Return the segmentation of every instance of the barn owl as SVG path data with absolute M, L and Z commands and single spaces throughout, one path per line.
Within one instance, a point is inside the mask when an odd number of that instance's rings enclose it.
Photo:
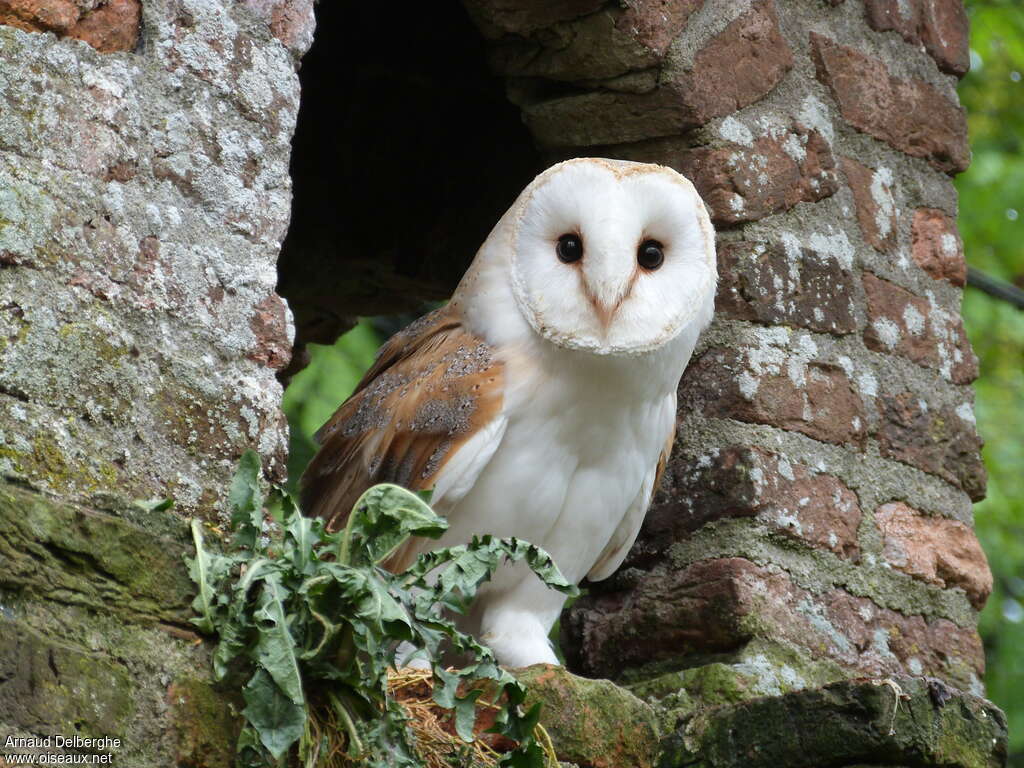
M 689 181 L 668 167 L 585 157 L 549 167 L 527 187 L 490 233 L 447 305 L 419 319 L 390 339 L 351 397 L 318 432 L 319 449 L 301 482 L 304 508 L 340 529 L 357 497 L 372 484 L 384 481 L 433 492 L 432 505 L 450 524 L 440 543 L 413 539 L 386 564 L 393 570 L 405 569 L 422 550 L 468 542 L 475 533 L 520 538 L 546 549 L 569 581 L 605 579 L 618 568 L 635 539 L 675 438 L 677 386 L 699 335 L 711 320 L 717 276 L 713 229 L 705 207 Z M 565 595 L 545 587 L 523 564 L 505 565 L 485 584 L 461 626 L 491 648 L 499 662 L 509 667 L 558 662 L 547 637 L 563 606 Z

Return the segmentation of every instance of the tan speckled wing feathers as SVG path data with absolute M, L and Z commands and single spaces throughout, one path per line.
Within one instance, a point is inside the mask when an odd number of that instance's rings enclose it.
M 371 485 L 387 481 L 415 490 L 431 488 L 442 468 L 463 444 L 500 413 L 503 397 L 503 365 L 494 359 L 492 348 L 464 328 L 460 317 L 450 305 L 427 314 L 390 339 L 356 389 L 316 435 L 322 447 L 303 475 L 301 489 L 304 512 L 323 518 L 331 531 L 343 527 L 356 500 Z

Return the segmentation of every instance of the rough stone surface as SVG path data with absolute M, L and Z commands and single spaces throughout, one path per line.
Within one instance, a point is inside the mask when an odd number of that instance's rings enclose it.
M 685 464 L 676 462 L 670 469 L 674 501 L 654 505 L 648 514 L 642 535 L 630 556 L 629 565 L 655 561 L 668 545 L 708 523 L 725 518 L 755 518 L 768 529 L 813 547 L 827 550 L 839 556 L 856 559 L 859 552 L 858 535 L 861 513 L 856 494 L 835 477 L 817 472 L 803 465 L 789 462 L 785 457 L 757 448 L 735 446 Z
M 147 10 L 145 55 L 98 53 L 65 40 L 0 26 L 0 100 L 0 308 L 0 474 L 51 492 L 108 506 L 111 499 L 173 495 L 181 512 L 214 511 L 240 453 L 250 445 L 263 453 L 269 475 L 282 478 L 287 438 L 279 408 L 281 390 L 273 375 L 289 346 L 290 318 L 279 301 L 273 313 L 273 340 L 267 341 L 268 308 L 274 305 L 275 261 L 289 217 L 288 152 L 299 98 L 292 57 L 248 8 L 228 2 L 179 4 Z M 98 6 L 84 21 L 122 6 L 111 3 Z
M 892 190 L 893 178 L 891 170 L 887 168 L 872 169 L 851 158 L 842 158 L 842 167 L 853 192 L 859 225 L 864 239 L 876 249 L 882 252 L 892 252 L 897 245 L 898 231 L 897 209 Z
M 0 584 L 3 588 L 100 611 L 116 610 L 132 620 L 151 623 L 157 621 L 185 624 L 191 614 L 189 606 L 194 589 L 180 559 L 185 549 L 184 524 L 161 535 L 155 533 L 151 522 L 148 528 L 118 516 L 50 503 L 37 495 L 6 484 L 0 484 L 0 555 L 3 565 L 0 575 Z
M 718 250 L 719 280 L 715 311 L 729 313 L 745 320 L 771 325 L 784 324 L 839 335 L 856 331 L 855 300 L 856 286 L 852 273 L 837 261 L 813 250 L 799 247 L 788 249 L 781 246 L 740 241 L 725 243 Z
M 550 735 L 559 759 L 571 763 L 599 768 L 649 768 L 655 764 L 659 746 L 659 729 L 655 710 L 628 692 L 605 680 L 590 680 L 572 675 L 563 668 L 549 665 L 535 665 L 516 672 L 518 679 L 526 685 L 528 691 L 526 706 L 542 703 L 541 722 Z
M 182 557 L 191 550 L 186 524 L 170 512 L 123 510 L 121 515 L 106 514 L 48 499 L 35 492 L 0 483 L 0 663 L 0 740 L 13 736 L 58 734 L 122 738 L 122 747 L 111 752 L 113 763 L 147 768 L 170 765 L 179 734 L 168 722 L 168 685 L 177 680 L 193 680 L 210 668 L 208 652 L 187 624 L 194 589 Z M 202 725 L 211 744 L 234 744 L 230 729 L 217 731 L 220 721 L 205 718 Z M 75 750 L 43 749 L 23 753 L 71 754 Z M 210 692 L 203 707 L 211 709 L 220 698 Z M 232 761 L 194 764 L 228 767 Z
M 712 348 L 690 363 L 681 385 L 684 407 L 712 416 L 726 417 L 757 424 L 769 424 L 827 442 L 862 447 L 866 438 L 867 424 L 863 402 L 841 366 L 826 362 L 788 359 L 779 349 L 743 348 L 734 349 Z
M 961 172 L 967 168 L 970 156 L 966 135 L 966 119 L 962 109 L 934 86 L 919 79 L 904 79 L 892 76 L 883 62 L 819 34 L 811 33 L 811 42 L 819 79 L 829 87 L 845 119 L 854 127 L 886 142 L 896 149 L 914 157 L 925 158 L 937 169 L 947 172 Z M 930 130 L 920 131 L 920 125 L 928 125 Z
M 314 0 L 243 0 L 243 4 L 249 9 L 260 16 L 269 27 L 274 36 L 279 40 L 297 57 L 301 57 L 312 44 L 316 22 L 314 14 Z
M 882 396 L 880 406 L 884 417 L 876 435 L 881 454 L 907 463 L 934 474 L 961 488 L 976 502 L 984 497 L 986 474 L 980 455 L 981 442 L 972 420 L 966 420 L 958 408 L 931 405 L 917 393 L 904 392 Z
M 685 723 L 665 741 L 661 767 L 694 766 L 701 768 L 775 768 L 779 766 L 858 765 L 939 765 L 966 768 L 999 768 L 1006 763 L 1008 745 L 1005 715 L 988 701 L 947 687 L 935 679 L 899 676 L 889 678 L 834 683 L 823 688 L 758 699 L 703 713 Z
M 520 90 L 518 100 L 524 111 L 524 119 L 536 139 L 543 145 L 554 147 L 618 144 L 674 134 L 755 102 L 769 92 L 792 66 L 792 53 L 779 32 L 773 0 L 762 0 L 731 23 L 696 55 L 691 66 L 668 76 L 653 90 L 643 93 L 630 93 L 602 90 L 550 99 L 535 99 L 528 88 Z M 584 78 L 610 76 L 610 71 L 577 69 Z M 631 62 L 634 68 L 651 65 L 656 61 L 646 58 Z M 567 79 L 563 72 L 558 79 Z M 559 73 L 537 72 L 550 75 Z
M 941 210 L 926 208 L 915 210 L 912 225 L 912 256 L 915 262 L 934 279 L 945 279 L 959 287 L 963 287 L 966 283 L 967 270 L 962 243 L 955 221 Z
M 788 643 L 814 658 L 828 659 L 867 675 L 895 674 L 905 669 L 941 677 L 965 688 L 975 686 L 984 668 L 984 652 L 975 628 L 960 627 L 948 620 L 903 614 L 837 588 L 818 594 L 800 587 L 781 569 L 761 567 L 743 558 L 703 559 L 683 569 L 657 568 L 645 575 L 645 589 L 638 594 L 627 590 L 606 593 L 571 614 L 568 624 L 563 623 L 563 633 L 576 654 L 572 661 L 588 674 L 619 678 L 624 667 L 651 666 L 679 656 L 730 653 L 759 638 Z
M 872 29 L 880 31 L 894 30 L 908 42 L 923 45 L 942 71 L 962 77 L 968 71 L 970 63 L 969 48 L 969 23 L 967 14 L 962 0 L 865 0 L 865 15 Z
M 84 41 L 103 53 L 134 50 L 138 41 L 141 12 L 141 0 L 77 0 L 1 0 L 0 5 L 0 24 L 6 24 L 30 32 L 53 32 L 61 37 L 69 37 Z
M 992 591 L 992 575 L 977 537 L 969 527 L 958 521 L 942 519 L 938 520 L 929 519 L 902 502 L 894 502 L 882 506 L 875 512 L 875 521 L 882 536 L 884 556 L 892 566 L 924 581 L 946 587 L 959 587 L 964 589 L 974 606 L 980 610 Z
M 863 281 L 867 302 L 868 324 L 864 333 L 865 342 L 869 348 L 902 355 L 919 364 L 939 370 L 943 377 L 959 384 L 968 384 L 978 376 L 977 359 L 972 352 L 960 317 L 888 281 L 881 279 L 870 273 L 865 273 Z

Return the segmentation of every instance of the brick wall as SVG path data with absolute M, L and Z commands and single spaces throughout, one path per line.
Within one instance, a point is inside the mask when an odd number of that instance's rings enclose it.
M 984 662 L 975 619 L 991 588 L 991 576 L 972 529 L 971 502 L 983 497 L 985 478 L 972 411 L 971 382 L 978 371 L 958 313 L 965 270 L 950 176 L 968 167 L 966 124 L 954 90 L 967 65 L 967 19 L 960 0 L 720 0 L 530 3 L 467 0 L 466 5 L 491 44 L 491 60 L 548 158 L 601 155 L 668 164 L 693 179 L 706 201 L 718 230 L 720 282 L 715 323 L 705 336 L 681 385 L 678 438 L 669 469 L 637 545 L 618 575 L 591 588 L 562 621 L 571 666 L 587 674 L 629 678 L 706 662 L 709 654 L 749 670 L 765 658 L 777 659 L 747 681 L 761 692 L 802 685 L 816 675 L 927 673 L 977 692 Z

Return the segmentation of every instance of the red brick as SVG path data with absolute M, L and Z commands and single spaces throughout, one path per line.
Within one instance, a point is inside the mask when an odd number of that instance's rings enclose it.
M 960 521 L 939 517 L 924 516 L 901 501 L 883 505 L 876 510 L 875 520 L 882 537 L 885 558 L 893 567 L 928 583 L 946 588 L 959 587 L 963 589 L 976 609 L 981 610 L 992 590 L 993 580 L 985 555 L 973 530 Z
M 830 196 L 838 190 L 838 182 L 834 159 L 827 142 L 818 132 L 798 126 L 786 138 L 758 137 L 750 147 L 732 145 L 722 148 L 698 148 L 680 153 L 672 165 L 692 180 L 711 211 L 713 222 L 722 227 L 756 220 L 791 208 L 801 202 L 815 202 Z M 802 147 L 805 154 L 794 157 L 791 148 L 794 143 Z
M 79 18 L 80 12 L 76 3 L 69 0 L 0 0 L 0 24 L 13 26 L 29 32 L 48 31 L 63 34 L 72 27 Z
M 682 3 L 663 0 L 634 0 L 623 7 L 607 7 L 598 12 L 523 35 L 507 35 L 491 46 L 490 62 L 493 70 L 506 77 L 523 78 L 541 78 L 557 81 L 599 81 L 608 90 L 632 93 L 645 93 L 657 87 L 657 74 L 651 69 L 659 65 L 673 40 L 680 34 L 691 14 L 703 5 L 704 0 L 686 0 Z M 642 72 L 643 76 L 618 80 L 613 84 L 606 81 L 632 73 Z
M 815 33 L 811 33 L 812 52 L 819 80 L 828 86 L 844 118 L 857 129 L 886 142 L 895 148 L 911 156 L 925 159 L 937 169 L 950 173 L 963 171 L 968 167 L 970 155 L 966 135 L 966 120 L 963 110 L 930 84 L 918 79 L 904 80 L 891 76 L 883 62 Z
M 139 0 L 108 0 L 107 3 L 82 16 L 78 23 L 67 32 L 67 36 L 84 41 L 103 53 L 134 50 L 139 38 L 141 18 L 141 4 Z
M 730 114 L 758 100 L 772 90 L 793 65 L 793 56 L 778 27 L 773 0 L 761 0 L 730 24 L 695 56 L 693 70 L 678 83 L 679 93 L 688 99 L 697 122 L 702 124 L 713 118 Z
M 746 320 L 772 325 L 788 325 L 839 335 L 855 331 L 854 300 L 854 276 L 835 259 L 826 257 L 812 250 L 801 248 L 798 254 L 789 254 L 780 246 L 769 246 L 763 243 L 741 241 L 724 243 L 718 249 L 719 281 L 715 309 Z
M 705 0 L 624 0 L 625 10 L 615 23 L 618 29 L 628 32 L 642 44 L 659 55 L 663 55 L 669 46 L 682 31 L 692 13 L 703 6 Z
M 250 318 L 250 327 L 256 338 L 255 347 L 248 357 L 258 363 L 278 371 L 284 368 L 291 359 L 291 342 L 288 335 L 288 314 L 286 305 L 276 293 L 272 293 L 256 306 L 255 314 Z
M 69 0 L 0 0 L 0 24 L 7 24 L 30 32 L 51 31 L 59 35 L 83 40 L 104 53 L 134 49 L 137 43 L 141 16 L 141 6 L 139 0 L 110 0 L 92 10 L 82 14 L 78 4 Z
M 912 256 L 915 262 L 931 276 L 936 279 L 945 279 L 960 287 L 965 286 L 967 271 L 962 241 L 955 221 L 939 209 L 922 208 L 915 211 L 912 226 Z
M 770 425 L 798 432 L 821 441 L 863 447 L 866 436 L 866 417 L 863 403 L 841 367 L 823 362 L 807 362 L 779 348 L 744 350 L 718 347 L 710 349 L 690 364 L 681 384 L 681 412 L 692 410 L 708 416 L 734 419 L 745 422 Z
M 863 279 L 867 302 L 868 324 L 864 332 L 865 342 L 869 348 L 882 352 L 892 352 L 905 357 L 920 365 L 938 370 L 947 378 L 958 384 L 968 384 L 977 377 L 977 359 L 972 351 L 959 315 L 932 306 L 928 300 L 915 295 L 897 285 L 866 272 Z
M 962 77 L 969 70 L 969 24 L 963 0 L 865 0 L 865 13 L 870 26 L 877 31 L 894 30 L 910 43 L 923 45 L 942 71 Z
M 929 405 L 919 394 L 906 392 L 893 395 L 887 394 L 879 398 L 881 418 L 876 435 L 881 456 L 898 460 L 940 477 L 963 490 L 975 501 L 980 501 L 985 496 L 986 474 L 980 455 L 982 443 L 973 424 L 960 416 L 954 408 Z
M 897 207 L 892 192 L 892 175 L 888 169 L 874 170 L 851 158 L 843 158 L 840 162 L 854 196 L 859 226 L 865 240 L 877 250 L 881 252 L 892 252 L 897 242 Z
M 675 134 L 732 112 L 756 101 L 772 90 L 793 65 L 792 53 L 779 32 L 773 0 L 760 0 L 747 12 L 737 18 L 696 55 L 692 69 L 646 94 L 599 91 L 531 103 L 528 97 L 523 100 L 524 119 L 537 141 L 547 147 L 566 147 L 626 143 Z
M 673 542 L 683 539 L 706 523 L 728 518 L 754 518 L 772 532 L 804 543 L 814 548 L 828 550 L 842 557 L 856 559 L 859 553 L 857 533 L 862 513 L 856 494 L 835 477 L 787 460 L 784 456 L 755 447 L 733 446 L 708 458 L 677 460 L 667 468 L 663 486 L 671 488 L 670 501 L 653 504 L 645 520 L 642 531 L 627 560 L 627 567 L 650 567 Z
M 569 668 L 594 676 L 619 677 L 624 669 L 657 662 L 685 662 L 686 658 L 737 650 L 756 636 L 786 642 L 806 649 L 813 657 L 827 658 L 863 675 L 878 676 L 907 672 L 938 676 L 961 687 L 969 686 L 971 673 L 981 676 L 985 656 L 977 632 L 944 619 L 928 619 L 919 615 L 908 616 L 881 607 L 867 598 L 853 596 L 838 588 L 818 595 L 796 586 L 785 572 L 758 566 L 742 557 L 700 561 L 680 570 L 660 566 L 645 576 L 641 588 L 621 591 L 601 586 L 576 602 L 563 618 L 563 647 L 569 648 Z

